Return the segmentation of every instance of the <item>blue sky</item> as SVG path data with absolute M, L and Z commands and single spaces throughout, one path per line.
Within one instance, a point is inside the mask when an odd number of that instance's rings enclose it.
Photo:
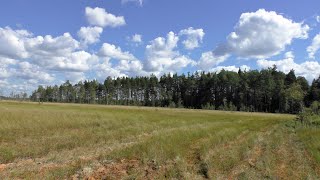
M 48 85 L 59 84 L 68 79 L 74 82 L 87 79 L 97 79 L 102 82 L 107 76 L 135 76 L 155 74 L 160 76 L 164 73 L 173 72 L 181 73 L 192 72 L 199 70 L 212 71 L 218 71 L 224 69 L 235 71 L 239 68 L 250 70 L 265 68 L 276 64 L 279 70 L 287 72 L 291 69 L 295 69 L 297 74 L 305 77 L 310 81 L 320 75 L 319 53 L 320 45 L 320 7 L 320 2 L 315 0 L 302 2 L 289 0 L 245 1 L 179 0 L 83 0 L 74 1 L 58 0 L 53 1 L 45 0 L 2 0 L 0 6 L 0 93 L 8 94 L 12 91 L 19 92 L 23 91 L 30 92 L 39 85 Z

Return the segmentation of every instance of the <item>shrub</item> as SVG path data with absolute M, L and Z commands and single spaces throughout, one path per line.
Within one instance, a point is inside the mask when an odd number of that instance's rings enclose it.
M 210 103 L 205 104 L 207 105 L 202 105 L 202 109 L 211 110 L 215 110 L 215 106 L 210 104 Z
M 311 105 L 310 107 L 313 113 L 319 115 L 320 113 L 320 102 L 316 101 L 314 101 Z

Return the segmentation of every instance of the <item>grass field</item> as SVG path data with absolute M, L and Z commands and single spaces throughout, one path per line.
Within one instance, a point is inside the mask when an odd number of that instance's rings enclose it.
M 67 178 L 118 179 L 250 179 L 319 179 L 319 144 L 320 131 L 316 129 L 312 131 L 301 128 L 295 128 L 292 115 L 194 110 L 135 107 L 58 104 L 45 104 L 10 102 L 0 102 L 0 179 L 12 179 L 16 178 L 31 179 L 63 179 Z

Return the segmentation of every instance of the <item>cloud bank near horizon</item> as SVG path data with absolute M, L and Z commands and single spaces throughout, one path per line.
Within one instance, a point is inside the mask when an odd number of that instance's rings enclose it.
M 204 28 L 187 27 L 181 30 L 167 32 L 161 37 L 157 37 L 147 42 L 143 42 L 142 35 L 137 33 L 127 37 L 127 42 L 140 46 L 145 43 L 144 52 L 144 57 L 139 59 L 131 52 L 115 44 L 101 41 L 101 36 L 109 28 L 120 28 L 131 25 L 126 22 L 125 17 L 113 14 L 105 9 L 97 7 L 85 7 L 84 14 L 88 24 L 79 28 L 76 36 L 72 36 L 70 32 L 66 32 L 58 36 L 47 35 L 43 36 L 37 35 L 25 29 L 15 29 L 11 27 L 0 27 L 0 88 L 7 92 L 11 90 L 31 92 L 37 85 L 50 85 L 68 80 L 75 82 L 93 77 L 102 82 L 106 77 L 141 76 L 153 74 L 159 76 L 165 73 L 182 73 L 187 68 L 191 67 L 196 70 L 217 71 L 224 69 L 234 71 L 239 68 L 248 70 L 252 68 L 246 64 L 247 60 L 256 61 L 258 68 L 267 68 L 277 64 L 278 69 L 285 72 L 295 69 L 297 74 L 305 77 L 310 81 L 320 75 L 320 65 L 316 58 L 316 54 L 320 48 L 320 37 L 318 33 L 312 40 L 306 51 L 309 55 L 309 59 L 302 63 L 295 63 L 294 52 L 285 50 L 296 40 L 305 40 L 309 38 L 310 27 L 303 22 L 296 22 L 274 11 L 268 11 L 261 9 L 254 12 L 242 13 L 236 25 L 226 38 L 225 42 L 212 47 L 212 51 L 203 51 L 201 47 L 206 37 Z M 242 65 L 237 67 L 233 65 L 221 66 L 221 63 L 228 61 L 232 57 L 244 59 Z M 191 55 L 195 51 L 202 51 L 199 57 L 193 59 Z M 284 59 L 270 60 L 284 53 Z M 136 1 L 142 5 L 144 1 Z M 98 51 L 91 47 L 98 47 Z M 122 2 L 128 4 L 128 0 Z

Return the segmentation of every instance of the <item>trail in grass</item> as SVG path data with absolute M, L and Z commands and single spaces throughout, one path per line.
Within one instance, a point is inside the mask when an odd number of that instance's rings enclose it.
M 267 178 L 267 175 L 264 174 L 264 170 L 260 169 L 256 166 L 256 164 L 259 159 L 264 154 L 266 150 L 265 143 L 270 136 L 271 134 L 275 132 L 276 128 L 279 128 L 279 124 L 275 126 L 263 129 L 262 131 L 257 133 L 255 137 L 254 143 L 248 152 L 246 157 L 231 169 L 231 171 L 227 173 L 228 175 L 227 174 L 228 179 L 234 179 L 239 176 L 248 171 L 255 171 L 256 176 L 261 176 L 258 178 L 263 178 L 261 177 Z
M 210 142 L 210 137 L 205 137 L 197 139 L 196 143 L 191 146 L 189 150 L 188 160 L 179 159 L 169 160 L 162 164 L 152 161 L 146 163 L 133 159 L 124 159 L 120 162 L 116 162 L 112 164 L 107 164 L 95 171 L 91 177 L 101 178 L 113 174 L 114 178 L 134 177 L 151 179 L 156 178 L 166 178 L 171 177 L 172 173 L 175 177 L 183 179 L 263 179 L 319 179 L 314 169 L 312 162 L 306 155 L 306 151 L 292 128 L 287 127 L 282 123 L 252 131 L 244 130 L 231 140 L 219 144 L 208 150 L 202 149 L 205 144 Z M 226 163 L 230 158 L 234 160 L 230 163 Z
M 188 130 L 189 131 L 196 130 L 200 128 L 205 128 L 206 126 L 202 125 L 202 123 L 195 124 L 197 125 L 191 124 L 169 128 L 165 128 L 155 129 L 149 132 L 141 132 L 133 137 L 128 137 L 119 141 L 115 141 L 111 143 L 107 144 L 95 144 L 96 148 L 90 147 L 81 147 L 70 150 L 66 150 L 58 152 L 52 152 L 45 156 L 40 157 L 36 158 L 27 158 L 17 159 L 10 163 L 5 164 L 1 164 L 0 169 L 0 177 L 9 177 L 12 175 L 22 177 L 27 175 L 33 177 L 32 173 L 37 176 L 43 174 L 62 168 L 71 167 L 76 165 L 83 166 L 87 164 L 95 164 L 95 167 L 102 166 L 103 162 L 100 162 L 101 157 L 105 156 L 112 152 L 120 151 L 121 150 L 140 143 L 143 143 L 149 139 L 155 137 L 160 137 L 171 133 Z M 226 125 L 223 122 L 217 127 Z M 12 168 L 17 174 L 12 174 Z
M 77 166 L 77 159 L 66 159 L 62 162 L 55 162 L 50 161 L 50 156 L 41 158 L 36 160 L 28 159 L 17 161 L 8 165 L 0 174 L 10 177 L 10 169 L 20 169 L 22 172 L 29 171 L 38 175 L 33 177 L 39 177 L 39 174 L 66 168 L 74 167 L 78 173 L 72 177 L 79 178 L 86 177 L 86 174 L 92 174 L 88 177 L 100 178 L 112 173 L 118 173 L 114 177 L 118 178 L 129 177 L 134 173 L 138 174 L 144 171 L 144 174 L 136 177 L 152 178 L 156 177 L 163 178 L 169 169 L 178 166 L 177 163 L 185 163 L 189 164 L 187 169 L 180 169 L 182 178 L 212 179 L 210 178 L 228 179 L 317 179 L 319 178 L 315 172 L 313 167 L 312 160 L 307 157 L 304 147 L 299 140 L 293 128 L 287 127 L 282 123 L 251 131 L 244 129 L 234 136 L 229 136 L 230 140 L 219 143 L 209 149 L 202 149 L 204 145 L 210 142 L 210 137 L 204 137 L 196 140 L 196 144 L 191 145 L 189 151 L 192 155 L 187 157 L 193 159 L 188 162 L 173 160 L 160 165 L 150 161 L 145 164 L 139 160 L 131 159 L 123 159 L 121 162 L 107 163 L 106 164 L 99 160 L 102 151 L 107 154 L 113 151 L 117 151 L 146 141 L 150 138 L 185 130 L 195 130 L 200 127 L 193 127 L 188 126 L 182 127 L 177 127 L 164 130 L 156 130 L 147 134 L 141 133 L 136 141 L 124 143 L 115 143 L 114 146 L 103 147 L 96 149 L 97 154 L 87 152 L 87 156 L 83 155 L 79 157 L 81 162 Z M 222 164 L 230 158 L 235 160 L 230 164 Z M 237 158 L 233 157 L 234 152 L 239 153 Z M 97 167 L 95 169 L 86 167 Z M 19 177 L 17 174 L 13 177 Z M 26 175 L 22 173 L 20 176 Z
M 250 150 L 247 157 L 242 161 L 231 169 L 226 175 L 227 179 L 297 179 L 319 179 L 312 165 L 311 160 L 307 158 L 306 151 L 297 136 L 293 128 L 287 127 L 283 124 L 277 126 L 265 132 L 259 133 L 253 146 Z
M 125 177 L 130 177 L 130 175 L 137 174 L 133 177 L 148 178 L 167 178 L 168 174 L 173 172 L 176 177 L 184 178 L 209 179 L 213 178 L 226 179 L 239 179 L 243 178 L 248 179 L 284 179 L 288 178 L 299 179 L 318 179 L 311 165 L 311 163 L 305 156 L 305 150 L 298 140 L 293 130 L 286 127 L 282 124 L 270 126 L 253 131 L 243 130 L 231 140 L 218 144 L 213 148 L 207 151 L 202 149 L 204 145 L 210 142 L 210 137 L 203 137 L 196 140 L 196 143 L 190 146 L 188 160 L 169 160 L 160 165 L 151 160 L 146 163 L 133 159 L 124 159 L 120 162 L 116 162 L 112 164 L 107 164 L 92 173 L 95 177 L 105 177 L 111 174 L 116 178 Z M 235 159 L 229 164 L 223 164 L 228 158 Z M 238 157 L 231 157 L 235 153 Z M 181 166 L 186 168 L 179 169 Z M 187 167 L 184 163 L 188 164 Z

